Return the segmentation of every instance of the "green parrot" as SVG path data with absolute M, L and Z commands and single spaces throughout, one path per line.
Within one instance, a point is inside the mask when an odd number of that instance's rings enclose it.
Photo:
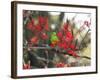
M 56 45 L 58 43 L 59 39 L 57 36 L 56 32 L 52 32 L 51 35 L 51 39 L 50 37 L 51 44 Z

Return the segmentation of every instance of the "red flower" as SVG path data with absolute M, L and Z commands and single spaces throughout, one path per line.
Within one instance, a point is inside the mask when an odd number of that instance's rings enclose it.
M 37 37 L 33 37 L 32 39 L 31 37 L 31 42 L 35 44 L 39 43 L 38 42 L 38 38 Z
M 58 32 L 57 35 L 61 40 L 63 36 L 62 32 Z
M 64 31 L 68 31 L 68 28 L 69 26 L 66 22 L 63 27 L 63 28 Z
M 39 23 L 42 27 L 43 26 L 44 29 L 48 31 L 49 29 L 48 19 L 49 18 L 40 16 L 38 17 Z
M 34 19 L 32 19 L 32 20 L 28 22 L 26 27 L 28 27 L 26 28 L 32 31 L 34 30 Z
M 49 27 L 48 20 L 46 17 L 46 22 L 44 28 L 45 30 L 49 31 Z
M 68 47 L 71 48 L 73 50 L 77 49 L 75 48 L 77 47 L 73 44 L 72 44 Z
M 23 69 L 30 69 L 32 67 L 28 64 L 23 64 Z
M 58 67 L 65 67 L 65 64 L 61 62 L 59 63 L 58 64 L 57 62 L 56 67 L 60 68 Z
M 46 33 L 42 33 L 41 36 L 41 38 L 45 40 L 49 38 L 48 37 Z
M 31 30 L 33 26 L 31 22 L 28 22 L 27 27 L 30 31 Z
M 61 48 L 66 49 L 68 48 L 68 45 L 65 43 L 60 43 L 57 45 Z
M 66 44 L 63 44 L 63 48 L 66 49 L 68 48 L 68 44 L 64 43 Z
M 41 31 L 42 29 L 42 28 L 38 23 L 35 27 L 35 28 L 37 31 Z
M 31 21 L 32 23 L 34 26 L 34 21 L 33 17 Z
M 75 54 L 75 51 L 71 50 L 70 50 L 66 51 L 73 56 L 75 57 L 79 57 L 76 52 Z
M 71 32 L 69 31 L 67 32 L 66 33 L 66 41 L 69 42 L 73 40 L 73 36 Z
M 67 44 L 64 42 L 59 42 L 58 45 L 60 48 L 67 49 L 68 48 L 68 44 Z
M 46 18 L 45 18 L 41 16 L 38 17 L 39 23 L 40 25 L 44 25 L 46 22 Z

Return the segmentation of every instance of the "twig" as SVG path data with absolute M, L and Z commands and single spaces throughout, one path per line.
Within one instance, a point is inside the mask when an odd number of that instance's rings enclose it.
M 88 30 L 81 42 L 79 46 L 79 49 L 81 49 L 81 47 L 82 43 L 90 30 L 89 28 Z

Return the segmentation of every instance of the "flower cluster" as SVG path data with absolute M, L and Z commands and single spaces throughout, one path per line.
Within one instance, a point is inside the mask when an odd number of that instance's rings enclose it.
M 39 40 L 42 39 L 42 40 L 46 40 L 50 39 L 50 42 L 49 46 L 54 47 L 58 46 L 58 47 L 63 49 L 66 50 L 66 53 L 71 55 L 75 57 L 78 57 L 77 53 L 75 52 L 76 48 L 75 44 L 72 44 L 72 43 L 74 39 L 74 37 L 71 30 L 71 26 L 70 23 L 64 23 L 63 27 L 62 28 L 62 29 L 57 32 L 52 32 L 51 35 L 49 35 L 45 32 L 50 32 L 50 28 L 48 22 L 48 18 L 46 17 L 39 16 L 38 18 L 38 22 L 39 23 L 35 24 L 35 19 L 33 18 L 30 19 L 30 22 L 29 20 L 26 27 L 28 27 L 26 28 L 32 31 L 35 36 L 34 36 L 29 40 L 34 44 L 38 44 Z
M 49 12 L 41 11 L 33 11 L 25 10 L 23 17 L 24 28 L 23 33 L 23 42 L 25 50 L 23 50 L 25 57 L 23 57 L 24 61 L 23 65 L 23 69 L 41 68 L 50 67 L 56 67 L 58 68 L 63 67 L 80 66 L 81 64 L 81 60 L 77 60 L 82 58 L 81 57 L 84 55 L 79 54 L 87 48 L 85 46 L 89 46 L 87 45 L 90 44 L 90 33 L 88 33 L 91 28 L 90 26 L 91 24 L 91 18 L 90 21 L 86 20 L 80 21 L 80 20 L 75 21 L 69 18 L 65 20 L 63 19 L 67 18 L 63 16 L 68 16 L 67 14 L 59 13 L 62 15 L 54 15 Z M 27 63 L 29 60 L 30 64 Z M 77 21 L 78 23 L 80 25 L 77 25 Z M 90 48 L 90 47 L 88 48 L 89 50 Z M 32 53 L 31 55 L 29 54 Z M 76 20 L 76 18 L 74 19 Z

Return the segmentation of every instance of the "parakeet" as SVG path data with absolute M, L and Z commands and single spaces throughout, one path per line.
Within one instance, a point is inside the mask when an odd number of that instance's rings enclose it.
M 59 37 L 58 39 L 56 32 L 52 32 L 51 35 L 51 36 L 50 40 L 52 45 L 55 46 L 56 46 L 56 45 L 59 41 Z

